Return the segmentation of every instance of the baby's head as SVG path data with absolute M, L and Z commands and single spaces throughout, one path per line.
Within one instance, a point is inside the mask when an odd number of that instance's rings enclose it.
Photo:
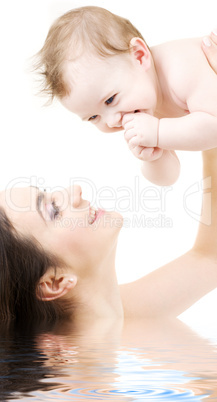
M 42 91 L 50 95 L 51 100 L 56 96 L 68 110 L 77 115 L 84 121 L 89 121 L 95 124 L 99 130 L 106 132 L 118 131 L 123 128 L 122 123 L 123 116 L 127 113 L 138 111 L 154 114 L 157 100 L 156 75 L 151 53 L 141 34 L 129 21 L 102 8 L 89 6 L 71 10 L 56 20 L 50 29 L 44 45 L 38 55 L 38 62 L 35 67 L 44 77 Z
M 36 69 L 44 76 L 43 87 L 42 91 L 50 95 L 51 100 L 55 97 L 61 99 L 68 94 L 68 88 L 64 79 L 63 68 L 64 62 L 68 60 L 72 61 L 78 59 L 86 51 L 99 57 L 104 58 L 129 52 L 130 42 L 133 37 L 138 37 L 144 40 L 140 33 L 128 20 L 114 14 L 103 8 L 91 6 L 87 6 L 71 10 L 57 19 L 53 24 L 50 29 L 43 47 L 38 54 Z

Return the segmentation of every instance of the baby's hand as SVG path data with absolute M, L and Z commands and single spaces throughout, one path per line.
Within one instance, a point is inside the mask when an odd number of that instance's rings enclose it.
M 129 147 L 134 156 L 143 161 L 150 162 L 151 162 L 160 158 L 163 152 L 163 150 L 159 148 L 155 147 L 151 147 L 133 146 L 132 143 Z
M 148 115 L 144 113 L 138 113 L 134 114 L 127 114 L 123 116 L 122 124 L 125 130 L 125 138 L 128 144 L 129 148 L 132 152 L 134 156 L 143 161 L 147 161 L 148 162 L 153 161 L 161 157 L 163 150 L 155 146 L 145 145 L 145 140 L 148 136 L 145 135 L 148 130 L 148 126 L 147 122 L 149 122 L 153 125 L 150 129 L 149 133 L 154 130 L 154 125 L 156 131 L 155 135 L 157 136 L 158 123 L 158 119 L 152 116 Z M 140 115 L 141 117 L 136 118 Z M 143 126 L 146 124 L 146 127 Z M 154 141 L 157 143 L 157 140 Z M 145 117 L 148 116 L 148 118 Z
M 158 126 L 159 120 L 155 117 L 145 113 L 135 113 L 125 114 L 122 120 L 122 124 L 125 130 L 125 138 L 128 143 L 128 145 L 148 147 L 157 147 L 158 139 Z

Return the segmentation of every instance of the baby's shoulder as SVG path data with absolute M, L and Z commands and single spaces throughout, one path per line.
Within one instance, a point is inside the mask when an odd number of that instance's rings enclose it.
M 153 58 L 156 63 L 157 71 L 164 76 L 167 81 L 169 87 L 183 96 L 186 94 L 186 89 L 190 89 L 203 73 L 208 64 L 205 56 L 201 48 L 202 38 L 192 38 L 177 40 L 161 44 L 153 48 Z
M 195 64 L 201 57 L 205 59 L 205 57 L 201 48 L 202 38 L 191 38 L 189 39 L 185 39 L 175 40 L 168 42 L 163 43 L 151 48 L 152 55 L 154 60 L 163 67 L 166 66 L 170 71 L 176 67 L 180 67 L 185 68 L 185 66 L 189 68 L 190 66 Z

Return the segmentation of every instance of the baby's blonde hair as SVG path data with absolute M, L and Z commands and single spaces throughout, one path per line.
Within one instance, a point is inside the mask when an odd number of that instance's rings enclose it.
M 69 94 L 66 82 L 64 82 L 63 71 L 63 63 L 67 60 L 73 61 L 80 56 L 84 50 L 88 50 L 103 58 L 110 56 L 129 52 L 130 47 L 130 42 L 133 37 L 138 37 L 144 40 L 139 31 L 132 25 L 130 21 L 112 13 L 105 9 L 98 7 L 88 6 L 71 10 L 60 17 L 54 22 L 49 31 L 43 47 L 36 56 L 35 70 L 43 76 L 42 92 L 48 94 L 52 101 L 54 97 L 62 98 Z

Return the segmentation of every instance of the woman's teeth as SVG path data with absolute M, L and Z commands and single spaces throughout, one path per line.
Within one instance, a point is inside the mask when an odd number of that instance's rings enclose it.
M 95 208 L 91 207 L 90 206 L 89 213 L 88 223 L 91 224 L 95 221 L 97 214 L 97 210 Z

